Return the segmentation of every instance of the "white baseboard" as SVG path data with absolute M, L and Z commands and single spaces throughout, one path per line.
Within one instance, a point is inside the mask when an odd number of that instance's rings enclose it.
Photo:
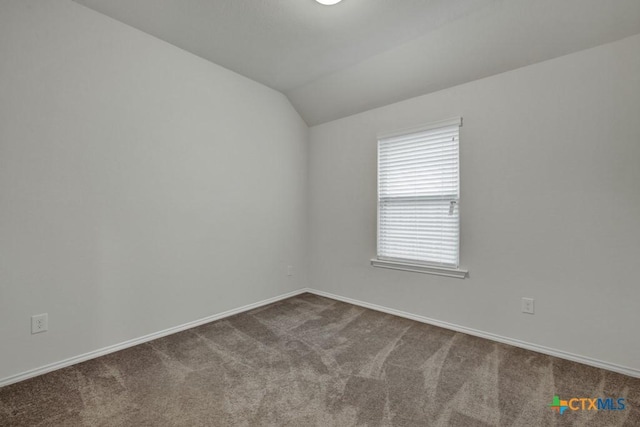
M 382 312 L 455 331 L 502 343 L 548 355 L 611 371 L 626 375 L 633 377 L 640 378 L 640 370 L 579 355 L 564 351 L 543 346 L 474 329 L 409 313 L 402 311 L 337 295 L 322 291 L 307 288 L 303 291 L 381 312 Z
M 247 311 L 304 293 L 309 293 L 348 303 L 381 312 L 456 331 L 525 349 L 619 373 L 633 377 L 640 378 L 640 370 L 611 363 L 547 347 L 470 328 L 378 305 L 357 300 L 310 288 L 304 288 L 210 316 L 117 344 L 99 349 L 4 378 L 0 380 L 0 387 L 21 381 L 82 362 L 179 332 L 217 320 Z
M 306 288 L 294 291 L 230 310 L 203 318 L 177 326 L 117 344 L 109 346 L 53 363 L 4 378 L 0 379 L 0 387 L 5 386 L 47 373 L 56 370 L 118 351 L 156 339 L 221 319 L 266 305 L 301 294 L 307 292 Z

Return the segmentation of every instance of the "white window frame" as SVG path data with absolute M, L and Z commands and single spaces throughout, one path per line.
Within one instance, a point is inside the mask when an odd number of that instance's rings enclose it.
M 458 252 L 457 257 L 458 261 L 455 265 L 431 263 L 423 261 L 381 257 L 377 249 L 376 258 L 371 259 L 371 264 L 375 267 L 431 274 L 462 279 L 467 277 L 468 270 L 459 267 L 460 249 L 460 241 L 458 241 Z M 462 127 L 462 118 L 458 117 L 451 119 L 432 123 L 414 128 L 406 129 L 378 135 L 377 141 L 385 139 L 447 127 L 456 125 Z M 379 245 L 380 221 L 380 196 L 378 191 L 376 199 L 377 207 L 376 242 L 377 248 Z M 458 198 L 450 201 L 458 210 L 460 206 L 460 192 L 458 187 Z M 458 237 L 460 240 L 460 211 L 458 211 Z M 458 166 L 458 186 L 460 186 L 460 169 Z M 378 167 L 376 176 L 379 177 L 380 172 Z M 458 153 L 458 162 L 460 155 L 459 150 Z M 458 145 L 458 150 L 460 149 L 460 145 Z M 459 138 L 457 143 L 460 144 Z

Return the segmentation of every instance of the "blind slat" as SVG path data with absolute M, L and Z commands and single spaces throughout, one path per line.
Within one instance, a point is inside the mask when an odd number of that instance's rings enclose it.
M 457 152 L 456 148 L 457 144 L 452 144 L 449 146 L 442 146 L 435 149 L 426 149 L 422 148 L 418 149 L 413 149 L 401 152 L 397 151 L 388 154 L 384 153 L 384 161 L 380 162 L 383 164 L 390 164 L 403 161 L 406 159 L 413 160 L 420 159 L 443 158 L 448 158 L 452 152 Z

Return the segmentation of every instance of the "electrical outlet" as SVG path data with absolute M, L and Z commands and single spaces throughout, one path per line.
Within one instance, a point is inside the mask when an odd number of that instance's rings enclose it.
M 48 330 L 48 313 L 43 314 L 35 315 L 31 317 L 31 333 L 34 334 L 44 332 Z
M 294 267 L 290 265 L 288 266 L 287 267 L 287 276 L 293 276 L 294 274 Z
M 534 299 L 530 298 L 522 298 L 522 312 L 525 313 L 530 314 L 534 314 Z

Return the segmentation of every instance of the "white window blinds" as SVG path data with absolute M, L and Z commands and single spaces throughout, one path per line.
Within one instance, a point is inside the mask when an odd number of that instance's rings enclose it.
M 455 119 L 413 131 L 378 138 L 378 258 L 385 260 L 403 260 L 457 268 L 459 259 L 459 129 L 462 119 Z

